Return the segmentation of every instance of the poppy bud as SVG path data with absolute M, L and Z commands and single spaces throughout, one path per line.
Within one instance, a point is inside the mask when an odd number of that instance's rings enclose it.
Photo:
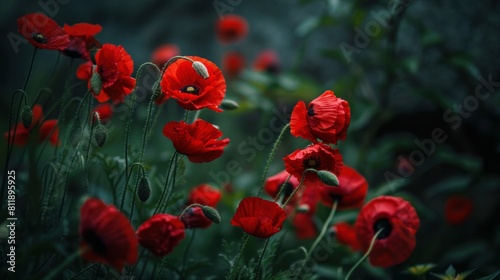
M 76 147 L 79 143 L 82 137 L 83 124 L 82 123 L 79 117 L 76 117 L 73 121 L 70 127 L 69 132 L 69 139 L 72 146 Z
M 330 186 L 339 186 L 339 181 L 336 175 L 328 171 L 324 170 L 321 170 L 317 172 L 318 178 L 324 183 Z
M 232 100 L 224 99 L 221 104 L 221 108 L 225 110 L 234 110 L 239 108 L 239 104 L 236 102 Z
M 26 105 L 23 109 L 22 112 L 21 116 L 23 125 L 28 130 L 32 123 L 33 115 L 32 111 L 30 107 Z
M 213 222 L 217 224 L 221 222 L 221 218 L 217 210 L 209 206 L 202 206 L 202 209 L 204 216 Z
M 103 146 L 107 138 L 107 131 L 106 127 L 103 124 L 99 123 L 98 123 L 95 128 L 94 139 L 98 146 L 101 147 Z
M 102 87 L 102 82 L 101 77 L 98 72 L 94 72 L 91 77 L 90 81 L 91 89 L 92 91 L 95 96 L 99 95 L 100 92 Z
M 151 188 L 150 183 L 147 177 L 143 176 L 145 177 L 142 177 L 140 183 L 139 181 L 139 185 L 137 195 L 141 202 L 145 203 L 149 198 L 151 194 Z
M 205 79 L 208 79 L 209 77 L 209 73 L 206 67 L 202 62 L 198 61 L 194 61 L 192 64 L 193 69 L 201 76 Z

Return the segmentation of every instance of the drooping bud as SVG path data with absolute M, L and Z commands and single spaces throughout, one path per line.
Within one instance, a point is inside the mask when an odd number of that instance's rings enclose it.
M 94 139 L 95 141 L 99 147 L 103 147 L 104 144 L 107 138 L 107 130 L 105 126 L 103 124 L 99 123 L 95 126 Z
M 197 61 L 194 61 L 192 64 L 193 69 L 201 76 L 205 79 L 209 78 L 209 74 L 207 69 L 205 65 L 201 62 Z
M 92 75 L 90 81 L 91 90 L 94 95 L 94 96 L 98 96 L 102 88 L 102 82 L 101 77 L 97 71 L 95 71 Z
M 336 175 L 328 171 L 324 170 L 321 170 L 317 172 L 318 178 L 324 183 L 330 186 L 337 186 L 339 185 L 339 181 Z
M 226 99 L 224 100 L 223 100 L 220 106 L 222 109 L 227 110 L 234 110 L 239 108 L 239 104 L 235 101 Z
M 147 177 L 143 176 L 145 177 L 142 177 L 139 183 L 137 194 L 137 195 L 141 202 L 145 203 L 149 198 L 151 194 L 151 186 L 149 181 Z
M 78 145 L 82 138 L 83 130 L 83 125 L 79 117 L 76 117 L 73 121 L 70 127 L 69 132 L 69 138 L 71 145 L 75 147 Z
M 217 224 L 221 222 L 221 218 L 217 210 L 209 206 L 202 206 L 202 209 L 204 216 L 213 222 Z
M 30 126 L 31 126 L 33 117 L 32 109 L 27 105 L 23 108 L 21 116 L 23 125 L 27 130 Z

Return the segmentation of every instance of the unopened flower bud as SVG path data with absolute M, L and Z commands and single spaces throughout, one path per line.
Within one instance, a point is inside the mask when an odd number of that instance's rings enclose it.
M 147 177 L 143 176 L 145 177 L 142 177 L 138 187 L 137 195 L 141 202 L 145 203 L 149 198 L 151 194 L 151 188 L 150 183 Z
M 30 126 L 31 126 L 33 117 L 33 114 L 31 108 L 27 105 L 23 108 L 21 116 L 23 125 L 27 130 Z
M 225 110 L 234 110 L 239 108 L 239 104 L 235 101 L 226 99 L 224 100 L 223 100 L 221 104 L 221 108 Z
M 221 222 L 221 218 L 217 210 L 211 207 L 207 206 L 202 206 L 202 209 L 204 216 L 213 222 L 217 224 Z
M 99 123 L 98 123 L 95 128 L 94 139 L 98 146 L 101 147 L 103 146 L 107 138 L 107 131 L 106 127 L 103 124 Z
M 194 61 L 192 64 L 193 69 L 201 76 L 205 79 L 209 78 L 209 74 L 207 69 L 205 65 L 201 62 L 197 61 Z
M 339 185 L 339 181 L 336 175 L 328 171 L 324 170 L 321 170 L 317 172 L 317 174 L 320 180 L 324 183 L 330 186 L 337 186 Z
M 101 90 L 102 86 L 102 82 L 101 77 L 98 72 L 94 72 L 91 77 L 90 82 L 91 90 L 94 95 L 94 96 L 98 96 Z
M 72 146 L 76 147 L 79 143 L 82 137 L 83 131 L 83 125 L 79 117 L 76 117 L 73 121 L 70 127 L 69 132 L 69 139 Z

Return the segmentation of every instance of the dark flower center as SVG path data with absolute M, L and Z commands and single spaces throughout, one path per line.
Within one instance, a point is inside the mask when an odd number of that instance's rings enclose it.
M 313 107 L 315 106 L 311 105 L 310 105 L 308 109 L 308 116 L 312 116 L 311 117 L 315 115 L 314 109 Z
M 274 63 L 272 63 L 268 64 L 265 68 L 265 70 L 267 73 L 274 74 L 278 74 L 280 72 L 280 68 L 279 65 L 278 65 Z
M 104 242 L 100 236 L 94 231 L 94 230 L 90 229 L 83 233 L 83 238 L 86 243 L 89 244 L 92 250 L 99 255 L 103 256 L 106 252 L 106 246 Z
M 196 96 L 199 92 L 199 88 L 193 85 L 186 85 L 188 86 L 184 86 L 181 90 L 181 92 L 191 94 L 195 94 Z
M 230 39 L 233 39 L 238 37 L 238 33 L 239 33 L 237 29 L 231 28 L 226 30 L 225 29 L 224 36 Z
M 36 42 L 38 43 L 42 43 L 42 44 L 47 42 L 47 40 L 44 35 L 43 35 L 40 33 L 35 33 L 32 35 L 32 39 Z
M 303 167 L 306 169 L 310 168 L 314 169 L 319 170 L 321 163 L 319 156 L 312 156 L 303 160 Z
M 380 234 L 377 237 L 377 239 L 383 239 L 387 238 L 390 234 L 392 230 L 392 226 L 390 222 L 386 219 L 385 218 L 381 219 L 378 219 L 374 224 L 373 228 L 375 232 L 379 232 L 377 231 L 382 230 Z

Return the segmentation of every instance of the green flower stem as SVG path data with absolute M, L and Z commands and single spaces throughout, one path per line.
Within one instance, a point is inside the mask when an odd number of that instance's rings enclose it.
M 173 169 L 173 173 L 171 186 L 171 191 L 169 192 L 163 208 L 164 213 L 165 212 L 168 205 L 168 203 L 171 197 L 176 190 L 176 174 L 179 161 L 182 159 L 182 154 L 180 158 L 178 157 L 179 153 L 177 153 L 177 155 L 175 159 L 175 165 Z
M 335 201 L 329 215 L 324 223 L 324 224 L 320 233 L 311 247 L 308 251 L 302 267 L 303 268 L 322 239 L 327 231 L 333 218 L 336 211 L 338 205 L 338 201 L 336 199 Z
M 126 193 L 128 186 L 129 181 L 133 171 L 134 167 L 138 166 L 140 169 L 142 176 L 146 175 L 145 174 L 145 172 L 144 168 L 141 163 L 135 163 L 131 166 L 130 171 L 131 172 L 127 175 L 124 189 L 120 205 L 120 211 L 122 211 L 124 202 L 125 200 Z M 131 216 L 130 219 L 131 221 Z M 136 188 L 137 190 L 137 187 Z M 134 193 L 135 195 L 135 192 Z
M 275 142 L 271 151 L 268 158 L 263 174 L 261 178 L 259 190 L 257 196 L 258 198 L 261 195 L 264 183 L 266 179 L 268 173 L 269 167 L 274 156 L 278 146 L 281 141 L 286 130 L 289 128 L 290 124 L 289 123 L 284 126 Z
M 234 263 L 233 269 L 229 276 L 229 279 L 233 279 L 238 275 L 239 269 L 239 265 L 241 258 L 242 255 L 247 244 L 249 239 L 250 239 L 251 235 L 247 234 L 243 242 L 240 247 L 240 251 L 238 253 L 236 257 L 235 264 Z
M 299 183 L 299 184 L 290 195 L 283 205 L 282 208 L 286 208 L 285 207 L 293 197 L 298 191 L 303 184 L 303 183 L 305 179 L 305 174 L 308 172 L 317 172 L 317 170 L 311 168 L 304 170 L 304 172 L 302 174 L 301 179 Z
M 34 63 L 34 61 L 38 48 L 35 47 L 33 53 L 30 64 L 27 76 L 23 87 L 23 91 L 25 91 L 27 87 L 28 82 L 31 74 Z
M 9 164 L 14 144 L 16 132 L 17 132 L 17 124 L 19 120 L 19 113 L 21 109 L 21 106 L 23 99 L 26 106 L 27 103 L 26 98 L 27 100 L 26 94 L 24 90 L 16 90 L 11 98 L 10 104 L 9 108 L 14 108 L 14 104 L 15 98 L 18 93 L 22 94 L 19 101 L 19 104 L 16 111 L 15 120 L 13 124 L 12 120 L 14 119 L 12 110 L 10 111 L 8 123 L 7 142 L 7 149 L 4 170 L 3 174 L 7 174 L 9 168 Z M 6 184 L 8 180 L 2 180 L 2 188 L 0 194 L 1 199 L 0 204 L 3 208 L 3 204 L 6 200 L 3 198 L 3 194 L 6 193 Z M 12 127 L 14 127 L 13 133 L 11 134 Z
M 92 115 L 91 118 L 91 122 L 90 133 L 88 141 L 84 163 L 85 177 L 87 187 L 86 189 L 88 193 L 90 189 L 89 167 L 88 165 L 89 153 L 90 155 L 92 137 L 94 130 L 94 119 Z M 91 110 L 92 104 L 92 98 L 90 98 L 88 104 L 88 109 L 87 111 L 89 115 Z
M 142 140 L 142 144 L 139 161 L 141 163 L 143 162 L 144 154 L 145 153 L 146 139 L 148 133 L 149 127 L 149 125 L 151 121 L 152 114 L 154 102 L 154 96 L 151 96 L 150 100 L 148 105 L 146 122 L 144 128 Z
M 346 277 L 345 280 L 348 280 L 356 268 L 368 257 L 371 252 L 379 234 L 384 230 L 382 229 L 380 229 L 373 237 L 371 241 L 370 245 L 367 251 L 359 261 L 351 268 Z
M 193 123 L 199 118 L 201 111 L 202 110 L 197 110 L 194 115 L 193 118 L 192 123 Z
M 168 183 L 172 167 L 172 166 L 174 162 L 177 157 L 178 153 L 176 150 L 172 155 L 169 161 L 169 164 L 168 169 L 166 174 L 166 178 L 164 186 L 160 199 L 154 212 L 154 214 L 158 213 L 158 212 L 160 209 L 162 203 L 167 191 L 168 185 Z
M 263 257 L 264 257 L 265 253 L 266 250 L 270 241 L 271 237 L 268 237 L 266 241 L 261 254 L 259 258 L 258 263 L 254 271 L 254 275 L 255 275 L 254 279 L 256 280 L 261 279 L 261 273 L 260 269 Z
M 182 267 L 182 272 L 181 279 L 185 279 L 187 278 L 186 271 L 186 262 L 189 250 L 195 237 L 196 229 L 193 229 L 192 232 L 191 236 L 187 245 L 185 249 L 183 258 Z
M 289 175 L 280 188 L 279 191 L 276 196 L 274 200 L 274 202 L 277 202 L 280 197 L 281 194 L 286 185 L 289 181 L 292 175 Z
M 50 272 L 50 274 L 43 279 L 46 280 L 50 280 L 55 278 L 60 275 L 61 272 L 74 261 L 79 257 L 87 250 L 89 249 L 85 248 L 82 248 L 77 251 L 73 254 L 65 259 L 60 265 Z
M 155 127 L 158 122 L 159 117 L 161 114 L 163 107 L 164 106 L 161 106 L 157 108 L 152 122 L 151 127 Z M 146 137 L 146 143 L 150 141 L 149 140 L 153 134 L 154 129 L 150 129 Z

